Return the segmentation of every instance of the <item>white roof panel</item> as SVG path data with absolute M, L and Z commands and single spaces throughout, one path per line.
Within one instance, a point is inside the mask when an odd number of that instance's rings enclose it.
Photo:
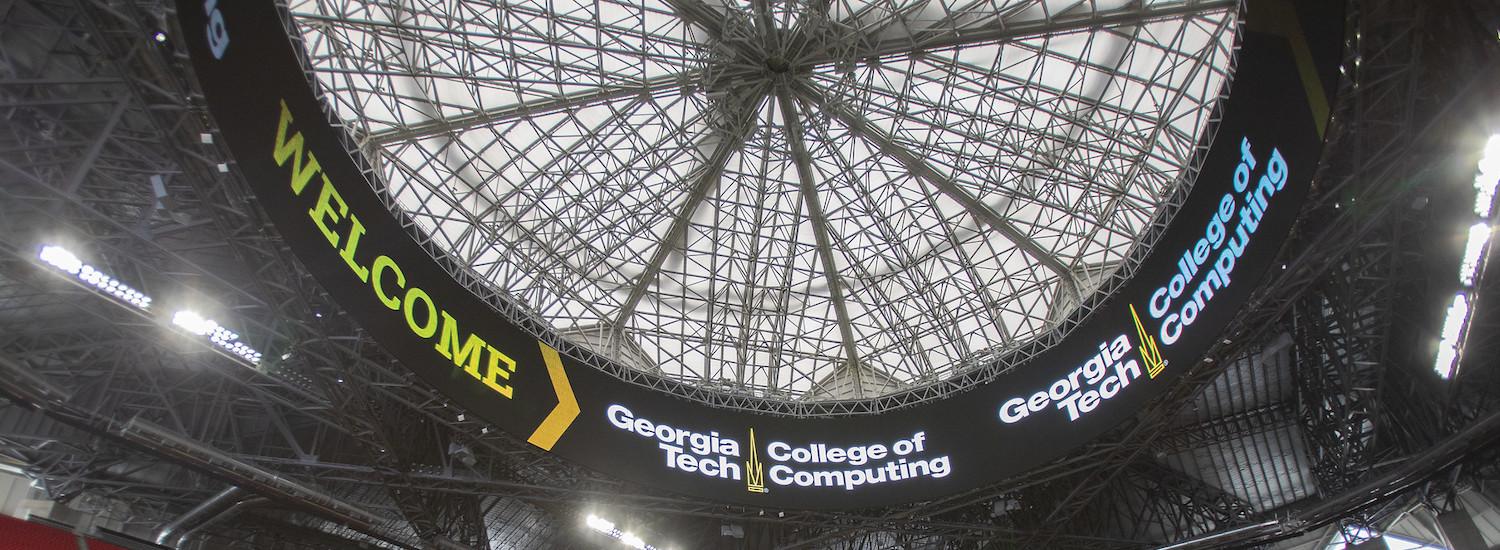
M 848 399 L 939 380 L 1053 330 L 1108 275 L 1127 263 L 1180 190 L 1228 74 L 1237 19 L 1233 1 L 1134 2 L 913 0 L 832 2 L 685 0 L 298 0 L 290 6 L 317 75 L 338 113 L 377 157 L 384 190 L 453 258 L 560 330 L 588 328 L 587 344 L 629 365 L 713 388 L 787 399 Z M 833 383 L 842 368 L 870 372 L 837 380 L 881 380 L 880 384 Z

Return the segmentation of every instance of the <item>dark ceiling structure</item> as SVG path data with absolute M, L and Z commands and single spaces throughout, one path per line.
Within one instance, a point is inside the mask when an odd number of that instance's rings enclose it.
M 1055 463 L 1003 482 L 913 506 L 836 513 L 746 508 L 690 499 L 606 477 L 556 459 L 475 420 L 400 367 L 324 294 L 273 230 L 218 136 L 174 39 L 174 16 L 159 0 L 0 0 L 0 396 L 0 465 L 56 504 L 51 518 L 138 547 L 308 548 L 585 548 L 618 546 L 584 524 L 589 515 L 608 518 L 658 548 L 1323 548 L 1388 532 L 1446 549 L 1488 548 L 1500 543 L 1500 321 L 1489 302 L 1500 282 L 1481 273 L 1467 292 L 1472 316 L 1455 373 L 1448 380 L 1433 374 L 1433 358 L 1456 281 L 1475 194 L 1471 183 L 1484 140 L 1500 126 L 1494 90 L 1500 89 L 1500 7 L 1473 2 L 1350 1 L 1345 37 L 1346 60 L 1322 161 L 1301 218 L 1271 274 L 1212 351 L 1163 397 L 1117 429 Z M 235 320 L 240 337 L 267 358 L 253 368 L 46 265 L 37 255 L 43 244 L 61 245 L 159 303 L 187 304 Z M 824 369 L 787 391 L 815 394 Z

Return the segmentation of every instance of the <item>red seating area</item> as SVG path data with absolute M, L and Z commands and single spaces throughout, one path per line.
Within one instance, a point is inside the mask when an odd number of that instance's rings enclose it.
M 81 545 L 78 535 L 49 526 L 0 515 L 0 550 L 77 550 L 85 548 L 89 550 L 126 550 L 121 547 L 92 539 L 85 539 Z

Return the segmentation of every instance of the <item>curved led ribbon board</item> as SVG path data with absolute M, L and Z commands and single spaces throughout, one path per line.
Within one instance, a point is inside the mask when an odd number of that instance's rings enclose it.
M 487 305 L 447 274 L 387 209 L 325 115 L 274 1 L 180 1 L 178 15 L 202 90 L 237 163 L 286 241 L 339 304 L 405 366 L 467 410 L 537 447 L 610 475 L 691 496 L 748 505 L 795 509 L 867 508 L 930 499 L 993 483 L 1059 458 L 1134 414 L 1203 356 L 1258 284 L 1296 219 L 1318 160 L 1343 36 L 1342 13 L 1302 13 L 1289 2 L 1251 0 L 1232 92 L 1221 105 L 1223 119 L 1191 193 L 1135 276 L 1062 341 L 1015 370 L 946 399 L 875 415 L 801 418 L 755 414 L 694 403 L 627 382 L 554 350 Z

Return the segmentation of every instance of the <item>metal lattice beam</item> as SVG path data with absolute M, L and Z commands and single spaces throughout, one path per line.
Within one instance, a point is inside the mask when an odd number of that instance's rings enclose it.
M 806 86 L 793 88 L 812 103 L 821 106 L 859 137 L 877 146 L 881 151 L 895 159 L 913 175 L 964 207 L 972 216 L 1001 234 L 1055 274 L 1063 286 L 1076 297 L 1079 293 L 1078 284 L 1072 271 L 1057 258 L 1045 250 L 1010 221 L 939 173 L 914 153 L 899 146 L 891 137 L 872 125 L 862 117 L 827 99 L 821 92 Z

